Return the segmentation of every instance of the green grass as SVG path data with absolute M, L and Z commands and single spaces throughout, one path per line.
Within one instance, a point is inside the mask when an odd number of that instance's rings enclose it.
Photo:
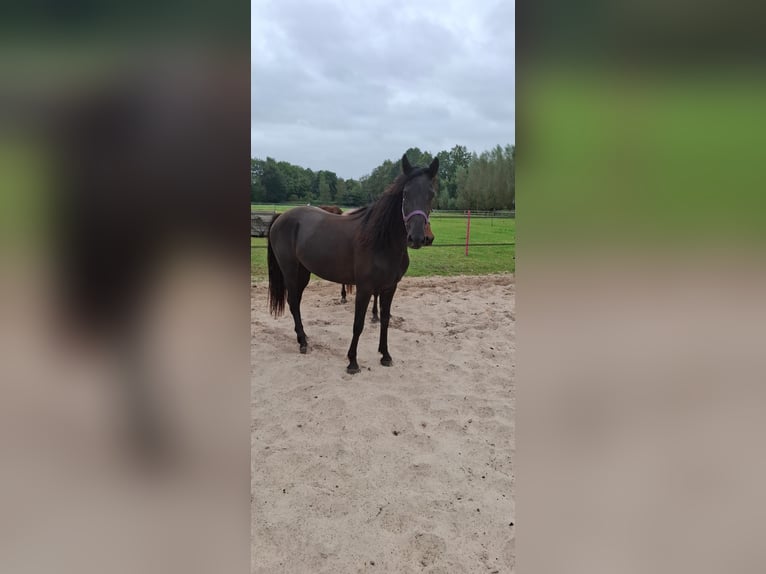
M 251 203 L 251 211 L 265 211 L 269 212 L 273 211 L 282 212 L 294 206 L 287 205 L 271 204 L 255 204 Z
M 505 246 L 470 246 L 468 256 L 465 255 L 465 246 L 466 222 L 464 218 L 433 216 L 431 220 L 432 228 L 435 238 L 434 246 L 409 251 L 410 265 L 406 276 L 457 275 L 478 275 L 515 272 L 515 245 Z M 515 243 L 515 219 L 503 219 L 475 218 L 471 220 L 470 243 Z M 267 277 L 265 238 L 251 238 L 251 245 L 262 247 L 251 250 L 251 274 L 255 280 Z M 454 247 L 438 247 L 438 245 L 459 244 Z
M 265 203 L 256 204 L 251 202 L 251 211 L 261 211 L 270 212 L 275 211 L 281 213 L 293 207 L 297 207 L 299 205 Z M 359 206 L 339 206 L 344 212 L 350 210 L 355 209 Z M 320 206 L 317 204 L 311 204 L 317 207 Z M 299 204 L 302 205 L 306 204 Z

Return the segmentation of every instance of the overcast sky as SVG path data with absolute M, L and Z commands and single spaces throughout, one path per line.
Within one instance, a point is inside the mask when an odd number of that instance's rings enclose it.
M 401 0 L 252 0 L 251 155 L 258 158 L 272 157 L 316 170 L 327 169 L 344 178 L 358 178 L 369 173 L 386 159 L 398 159 L 409 146 L 433 153 L 461 144 L 476 152 L 515 142 L 515 0 L 422 0 L 405 2 Z

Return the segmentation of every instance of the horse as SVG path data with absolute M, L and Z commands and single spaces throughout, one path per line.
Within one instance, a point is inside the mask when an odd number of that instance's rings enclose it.
M 267 237 L 267 250 L 270 312 L 276 318 L 283 314 L 286 300 L 293 317 L 300 353 L 307 353 L 308 343 L 301 319 L 300 306 L 302 295 L 312 273 L 329 281 L 356 286 L 355 309 L 352 340 L 347 353 L 349 375 L 360 372 L 357 356 L 357 348 L 370 298 L 375 294 L 380 295 L 380 337 L 378 350 L 382 355 L 380 362 L 384 366 L 391 366 L 393 361 L 388 348 L 388 330 L 391 306 L 398 284 L 409 267 L 408 247 L 419 250 L 425 243 L 425 232 L 435 192 L 434 185 L 439 166 L 438 157 L 427 167 L 412 167 L 405 153 L 401 161 L 402 172 L 377 201 L 340 218 L 317 208 L 297 207 L 278 215 L 272 220 Z

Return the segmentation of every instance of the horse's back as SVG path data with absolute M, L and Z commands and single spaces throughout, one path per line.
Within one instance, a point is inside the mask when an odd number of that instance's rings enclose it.
M 276 232 L 282 232 L 282 228 L 293 230 L 297 229 L 299 234 L 305 239 L 316 234 L 333 239 L 351 239 L 355 232 L 355 227 L 348 218 L 341 215 L 328 212 L 317 207 L 307 206 L 299 206 L 291 209 L 281 214 L 273 227 Z M 318 236 L 313 239 L 320 239 Z
M 312 273 L 330 281 L 349 284 L 353 283 L 353 261 L 355 226 L 353 222 L 342 216 L 329 213 L 317 207 L 302 206 L 291 209 L 283 213 L 275 220 L 269 233 L 269 237 L 278 260 L 285 269 L 297 261 Z

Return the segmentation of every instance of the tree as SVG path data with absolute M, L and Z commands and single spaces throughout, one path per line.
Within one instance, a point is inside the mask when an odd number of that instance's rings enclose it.
M 330 187 L 326 173 L 325 171 L 320 171 L 318 175 L 318 195 L 317 200 L 320 205 L 327 205 L 332 203 L 332 198 L 330 190 Z
M 474 159 L 465 146 L 456 145 L 447 153 L 448 159 L 447 171 L 443 173 L 440 165 L 440 176 L 445 182 L 450 198 L 456 198 L 457 194 L 457 171 L 461 168 L 467 168 Z
M 342 178 L 337 178 L 336 189 L 334 200 L 334 203 L 340 206 L 348 204 L 345 203 L 346 187 L 346 181 Z
M 345 189 L 344 198 L 340 201 L 342 205 L 351 206 L 361 206 L 366 203 L 362 187 L 361 182 L 353 179 L 345 180 Z
M 445 187 L 442 188 L 437 195 L 435 201 L 435 208 L 444 210 L 445 209 L 449 209 L 450 198 L 448 193 Z
M 318 172 L 269 157 L 264 160 L 251 158 L 251 201 L 275 203 L 287 201 L 294 201 L 351 206 L 361 206 L 379 197 L 401 172 L 400 158 L 385 160 L 368 174 L 357 180 L 353 179 L 344 180 L 331 171 L 322 170 Z M 464 146 L 456 145 L 452 149 L 438 152 L 440 166 L 434 207 L 440 209 L 515 209 L 515 145 L 497 146 L 478 155 Z M 431 153 L 414 147 L 407 150 L 406 154 L 413 165 L 427 166 L 433 158 Z
M 306 190 L 310 188 L 314 175 L 312 171 L 289 163 L 290 162 L 279 161 L 277 166 L 285 186 L 286 201 L 302 201 L 306 195 Z
M 382 164 L 374 169 L 370 175 L 361 178 L 362 193 L 366 197 L 366 201 L 372 201 L 381 195 L 385 190 L 401 172 L 400 163 L 389 160 L 385 160 Z
M 276 161 L 272 158 L 267 157 L 263 170 L 263 174 L 261 180 L 265 191 L 264 196 L 265 201 L 269 203 L 277 203 L 284 202 L 287 198 L 286 188 L 283 176 L 278 167 Z
M 461 210 L 470 209 L 471 205 L 471 190 L 470 186 L 468 168 L 462 167 L 457 170 L 455 178 L 458 190 L 456 198 L 456 207 Z
M 257 159 L 251 159 L 251 176 L 250 199 L 251 203 L 259 203 L 265 201 L 265 191 L 262 180 L 264 161 Z

